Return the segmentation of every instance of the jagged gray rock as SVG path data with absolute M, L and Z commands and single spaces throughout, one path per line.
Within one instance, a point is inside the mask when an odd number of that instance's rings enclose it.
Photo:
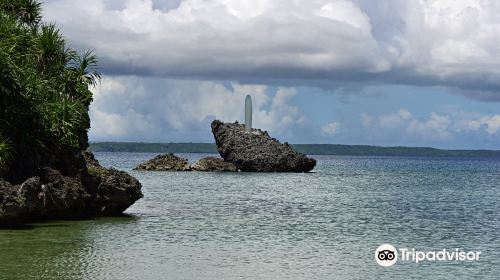
M 199 160 L 196 164 L 192 165 L 192 170 L 197 171 L 205 171 L 203 172 L 212 171 L 232 171 L 230 172 L 238 171 L 237 167 L 232 163 L 224 161 L 224 159 L 220 158 L 211 157 L 207 157 Z
M 123 212 L 137 200 L 143 197 L 141 190 L 142 186 L 138 180 L 127 173 L 113 168 L 103 168 L 93 156 L 90 152 L 90 155 L 86 154 L 85 158 L 90 175 L 87 182 L 88 188 L 87 188 L 91 195 L 88 204 L 88 211 L 95 215 L 115 215 Z
M 141 190 L 141 185 L 138 180 L 124 172 L 102 167 L 94 158 L 92 154 L 87 152 L 84 156 L 87 165 L 82 166 L 82 172 L 76 176 L 65 176 L 58 170 L 48 167 L 41 168 L 34 176 L 30 177 L 20 184 L 13 184 L 0 178 L 0 226 L 23 223 L 23 222 L 46 219 L 77 218 L 108 215 L 119 215 L 139 199 L 143 197 Z
M 187 159 L 178 157 L 172 153 L 167 154 L 159 155 L 152 159 L 142 163 L 135 167 L 134 170 L 157 171 L 190 171 L 191 167 L 189 164 Z
M 233 163 L 236 167 L 242 171 L 269 172 L 309 172 L 316 166 L 316 160 L 295 151 L 286 143 L 282 144 L 277 140 L 269 136 L 267 132 L 259 129 L 254 129 L 250 132 L 245 132 L 245 126 L 236 122 L 234 123 L 224 123 L 215 119 L 211 125 L 212 130 L 216 143 L 218 151 L 223 159 L 227 162 Z

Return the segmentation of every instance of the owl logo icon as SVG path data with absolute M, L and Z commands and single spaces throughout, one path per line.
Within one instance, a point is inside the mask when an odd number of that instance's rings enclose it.
M 395 247 L 390 244 L 382 244 L 376 249 L 375 254 L 375 259 L 378 264 L 382 266 L 387 267 L 391 266 L 395 264 L 397 260 L 397 251 Z

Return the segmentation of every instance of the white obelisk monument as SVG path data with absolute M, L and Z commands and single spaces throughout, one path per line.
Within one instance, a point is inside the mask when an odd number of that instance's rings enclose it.
M 252 103 L 251 96 L 249 95 L 247 95 L 245 101 L 245 128 L 246 132 L 251 132 L 252 128 Z

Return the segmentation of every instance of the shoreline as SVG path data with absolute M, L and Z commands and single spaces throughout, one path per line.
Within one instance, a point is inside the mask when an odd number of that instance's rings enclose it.
M 442 149 L 427 147 L 406 147 L 402 146 L 396 147 L 389 147 L 362 145 L 322 144 L 290 144 L 293 148 L 299 152 L 310 155 L 329 155 L 352 156 L 397 156 L 430 157 L 475 158 L 500 158 L 500 150 L 472 150 L 462 149 L 458 150 Z M 130 152 L 153 153 L 191 153 L 218 154 L 217 148 L 215 143 L 157 143 L 135 142 L 90 142 L 90 147 L 93 152 Z

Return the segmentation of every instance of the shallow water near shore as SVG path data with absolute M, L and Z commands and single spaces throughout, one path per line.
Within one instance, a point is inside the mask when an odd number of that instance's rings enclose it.
M 316 156 L 319 163 L 312 174 L 269 173 L 140 172 L 131 170 L 135 165 L 157 154 L 143 153 L 95 153 L 102 165 L 128 171 L 143 183 L 144 198 L 127 210 L 127 216 L 79 221 L 57 221 L 30 225 L 14 229 L 0 230 L 0 279 L 392 279 L 408 278 L 417 279 L 472 279 L 496 279 L 500 273 L 500 159 Z M 375 249 L 384 242 L 399 248 L 415 248 L 422 251 L 460 248 L 467 251 L 481 251 L 480 261 L 450 261 L 413 263 L 400 261 L 388 268 L 378 266 L 374 258 Z M 193 162 L 207 154 L 180 154 Z

